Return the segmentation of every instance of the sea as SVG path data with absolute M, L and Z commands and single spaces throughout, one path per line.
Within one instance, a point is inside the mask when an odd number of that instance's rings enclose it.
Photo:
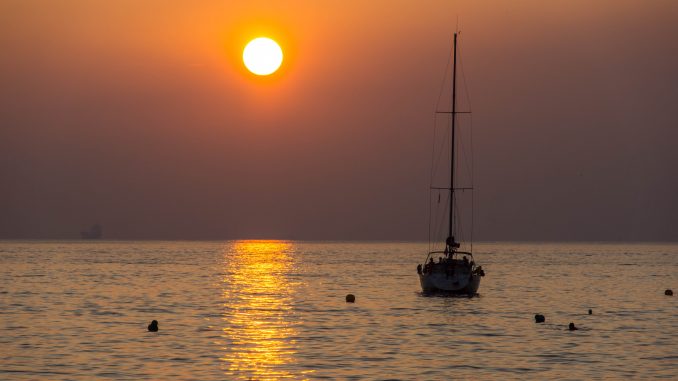
M 372 242 L 229 241 L 215 242 L 103 241 L 0 241 L 0 380 L 313 380 L 317 379 L 364 380 L 551 379 L 678 379 L 678 244 L 646 243 L 475 243 L 475 260 L 485 271 L 477 297 L 426 296 L 421 294 L 416 268 L 426 257 L 428 243 Z M 159 332 L 148 332 L 147 325 L 157 319 Z M 544 314 L 546 323 L 535 324 L 534 314 Z M 346 294 L 355 294 L 355 303 L 346 303 Z M 677 296 L 665 296 L 665 289 L 673 289 Z M 569 332 L 570 321 L 580 329 Z

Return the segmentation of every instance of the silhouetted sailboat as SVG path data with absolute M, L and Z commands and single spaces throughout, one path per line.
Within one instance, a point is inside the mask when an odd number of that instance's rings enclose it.
M 452 76 L 452 112 L 442 112 L 450 115 L 450 134 L 451 138 L 450 145 L 450 162 L 449 187 L 431 187 L 431 191 L 439 191 L 444 190 L 449 192 L 448 224 L 447 234 L 443 250 L 430 250 L 424 263 L 417 266 L 422 291 L 426 293 L 441 292 L 456 294 L 462 294 L 472 296 L 476 294 L 479 287 L 481 278 L 485 274 L 481 266 L 476 265 L 472 252 L 472 246 L 468 245 L 462 249 L 462 245 L 457 239 L 458 230 L 461 230 L 459 213 L 455 192 L 464 191 L 472 191 L 472 187 L 455 187 L 455 168 L 458 152 L 455 152 L 455 122 L 458 114 L 456 102 L 457 68 L 457 39 L 458 33 L 454 33 Z M 434 257 L 438 257 L 437 262 Z

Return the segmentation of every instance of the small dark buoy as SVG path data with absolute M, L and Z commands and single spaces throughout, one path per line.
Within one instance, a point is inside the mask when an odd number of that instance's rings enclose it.
M 666 291 L 665 289 L 665 295 L 668 296 L 673 296 L 673 291 L 671 289 L 667 289 Z
M 148 326 L 148 331 L 153 332 L 157 332 L 158 330 L 158 324 L 157 320 L 153 320 Z
M 355 296 L 353 294 L 350 294 L 346 295 L 346 302 L 349 303 L 354 303 L 355 301 Z
M 544 323 L 545 321 L 545 316 L 540 314 L 535 314 L 534 318 L 536 323 Z
M 592 315 L 592 309 L 589 309 L 588 312 L 589 315 Z
M 570 322 L 568 328 L 571 331 L 578 330 L 578 329 L 573 322 Z

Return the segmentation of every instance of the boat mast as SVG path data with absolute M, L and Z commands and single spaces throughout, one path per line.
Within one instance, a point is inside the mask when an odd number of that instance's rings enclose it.
M 456 109 L 456 76 L 457 54 L 457 32 L 454 33 L 453 58 L 452 95 L 451 129 L 451 152 L 450 198 L 449 221 L 449 228 L 447 242 L 451 253 L 456 244 L 456 241 L 454 237 L 454 207 L 455 203 L 454 196 L 454 180 L 455 158 L 455 131 Z

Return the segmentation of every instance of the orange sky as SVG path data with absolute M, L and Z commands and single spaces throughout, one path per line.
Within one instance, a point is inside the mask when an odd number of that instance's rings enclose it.
M 0 5 L 0 151 L 5 154 L 0 167 L 0 238 L 69 237 L 98 220 L 110 238 L 297 238 L 320 239 L 425 239 L 432 116 L 447 61 L 451 34 L 458 23 L 462 31 L 461 48 L 476 133 L 479 237 L 483 239 L 526 239 L 677 240 L 678 179 L 672 166 L 678 161 L 675 105 L 678 100 L 678 5 L 672 1 L 375 1 L 281 2 L 173 1 L 4 1 Z M 254 77 L 242 67 L 241 51 L 247 41 L 262 34 L 278 40 L 286 54 L 281 71 L 269 78 Z

